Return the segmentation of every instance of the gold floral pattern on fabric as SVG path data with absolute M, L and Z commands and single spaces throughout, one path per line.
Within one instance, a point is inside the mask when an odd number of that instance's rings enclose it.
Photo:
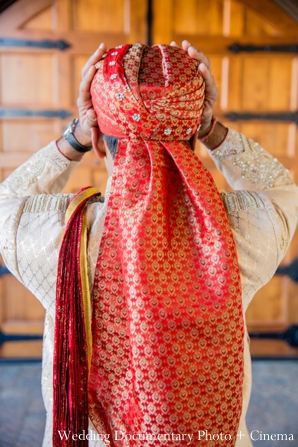
M 201 119 L 203 100 L 203 81 L 197 63 L 182 50 L 164 45 L 149 47 L 140 44 L 111 50 L 100 64 L 91 89 L 100 128 L 105 134 L 119 137 L 104 232 L 100 248 L 93 290 L 93 353 L 89 384 L 89 408 L 91 421 L 99 433 L 110 433 L 116 447 L 130 447 L 177 446 L 171 434 L 192 434 L 188 446 L 213 446 L 215 441 L 198 439 L 198 430 L 227 434 L 230 438 L 224 441 L 217 441 L 217 445 L 234 446 L 241 413 L 243 377 L 243 342 L 244 334 L 239 267 L 232 233 L 220 195 L 209 172 L 184 142 L 196 131 Z M 126 434 L 120 439 L 115 439 L 115 432 Z M 144 83 L 149 72 L 150 85 Z
M 161 48 L 167 48 L 167 53 L 163 58 L 166 63 L 160 64 L 160 59 L 154 57 L 156 50 L 153 46 L 154 56 L 149 68 L 156 73 L 160 72 L 161 67 L 164 71 L 162 79 L 166 79 L 163 86 L 160 85 L 160 76 L 152 74 L 152 88 L 138 83 L 144 78 L 143 71 L 136 67 L 134 61 L 140 59 L 145 48 L 141 43 L 131 46 L 125 45 L 122 50 L 127 50 L 126 55 L 119 51 L 112 57 L 117 64 L 111 65 L 105 63 L 106 59 L 97 63 L 98 72 L 97 77 L 98 81 L 103 82 L 104 76 L 100 71 L 103 66 L 110 71 L 104 83 L 107 87 L 101 101 L 103 102 L 101 110 L 97 110 L 98 120 L 102 121 L 102 132 L 108 134 L 113 125 L 115 137 L 122 138 L 130 134 L 130 139 L 134 134 L 146 140 L 188 140 L 197 129 L 202 112 L 202 108 L 204 97 L 202 93 L 203 80 L 202 75 L 198 76 L 198 64 L 194 59 L 190 59 L 187 67 L 184 63 L 175 64 L 175 69 L 171 72 L 172 62 L 178 60 L 177 49 L 163 45 Z M 187 84 L 185 78 L 193 77 L 192 82 Z M 123 65 L 119 71 L 119 65 L 123 60 Z M 144 63 L 143 66 L 146 70 L 149 65 Z M 94 82 L 94 94 L 97 87 Z M 142 61 L 146 60 L 148 52 Z

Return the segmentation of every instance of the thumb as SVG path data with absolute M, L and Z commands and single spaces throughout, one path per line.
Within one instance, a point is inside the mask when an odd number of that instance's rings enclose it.
M 97 125 L 97 116 L 95 110 L 93 108 L 89 108 L 91 109 L 88 109 L 86 113 L 88 120 L 92 121 L 95 124 L 93 125 Z

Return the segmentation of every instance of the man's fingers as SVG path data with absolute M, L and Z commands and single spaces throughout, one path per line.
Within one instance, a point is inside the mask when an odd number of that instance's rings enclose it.
M 105 44 L 103 43 L 101 43 L 99 47 L 97 49 L 90 57 L 83 67 L 81 71 L 81 73 L 82 79 L 83 79 L 86 73 L 90 68 L 91 66 L 96 64 L 102 57 L 103 55 L 107 50 L 107 48 Z
M 79 97 L 81 101 L 88 101 L 90 98 L 90 86 L 94 76 L 96 72 L 96 68 L 93 64 L 89 69 L 83 78 L 80 84 L 79 91 Z
M 182 43 L 182 48 L 186 51 L 187 51 L 190 56 L 191 57 L 205 64 L 210 71 L 211 71 L 211 65 L 210 61 L 204 54 L 204 53 L 194 47 L 189 41 L 185 40 L 183 40 Z M 173 41 L 171 45 L 175 43 Z
M 94 65 L 102 58 L 103 54 L 107 51 L 107 47 L 106 46 L 104 43 L 101 43 L 99 47 L 97 49 L 90 57 L 83 67 L 81 72 L 83 77 L 92 65 Z
M 192 46 L 190 42 L 186 40 L 183 40 L 182 43 L 182 47 L 185 51 L 189 51 L 187 50 Z
M 95 66 L 96 65 L 92 65 L 86 73 L 81 82 L 82 87 L 86 89 L 90 89 L 90 85 L 97 70 Z
M 177 43 L 174 41 L 173 40 L 170 44 L 170 46 L 179 47 Z
M 204 63 L 200 63 L 199 65 L 199 69 L 203 76 L 205 81 L 206 87 L 214 84 L 215 85 L 214 79 L 212 75 L 209 70 Z
M 206 77 L 207 78 L 212 77 L 211 73 L 210 72 L 204 63 L 201 62 L 199 65 L 199 69 L 202 74 L 205 80 Z
M 205 64 L 209 71 L 210 70 L 211 72 L 211 63 L 210 61 L 202 52 L 191 45 L 190 45 L 187 50 L 189 55 L 193 58 Z
M 215 101 L 218 95 L 218 91 L 213 77 L 209 70 L 204 63 L 200 63 L 199 65 L 199 69 L 203 76 L 205 81 L 205 91 L 207 95 L 208 93 L 208 97 L 212 98 L 213 101 Z

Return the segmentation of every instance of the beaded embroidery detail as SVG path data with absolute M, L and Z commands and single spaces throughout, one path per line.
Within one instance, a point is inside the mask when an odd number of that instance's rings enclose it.
M 278 160 L 266 152 L 264 150 L 259 144 L 241 134 L 239 134 L 230 128 L 228 134 L 222 145 L 217 149 L 212 152 L 212 157 L 222 162 L 227 159 L 232 158 L 233 165 L 240 170 L 241 170 L 242 178 L 247 180 L 253 184 L 258 184 L 263 183 L 267 189 L 278 185 L 293 184 L 288 171 Z
M 241 134 L 240 134 L 232 129 L 229 129 L 228 133 L 223 143 L 216 149 L 212 151 L 212 157 L 219 161 L 223 161 L 236 155 L 240 153 L 243 153 L 245 149 L 244 149 L 241 137 Z
M 134 121 L 138 122 L 142 119 L 141 118 L 140 114 L 134 114 L 132 117 Z
M 289 172 L 278 160 L 267 153 L 264 150 L 259 144 L 251 140 L 246 140 L 250 150 L 245 152 L 243 156 L 237 157 L 233 160 L 234 166 L 241 170 L 243 178 L 254 184 L 262 182 L 266 185 L 267 188 L 271 188 L 278 185 L 294 184 L 289 175 Z M 262 161 L 260 164 L 260 154 Z

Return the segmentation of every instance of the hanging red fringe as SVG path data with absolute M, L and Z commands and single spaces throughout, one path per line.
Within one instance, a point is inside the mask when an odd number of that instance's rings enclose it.
M 69 218 L 61 245 L 59 254 L 56 291 L 56 307 L 54 347 L 53 386 L 53 447 L 88 446 L 88 440 L 82 435 L 88 433 L 88 355 L 86 329 L 84 294 L 85 280 L 82 265 L 82 254 L 83 234 L 86 229 L 85 225 L 84 213 L 87 202 L 92 197 L 99 194 L 94 188 L 85 188 L 74 198 L 69 207 L 72 211 Z

